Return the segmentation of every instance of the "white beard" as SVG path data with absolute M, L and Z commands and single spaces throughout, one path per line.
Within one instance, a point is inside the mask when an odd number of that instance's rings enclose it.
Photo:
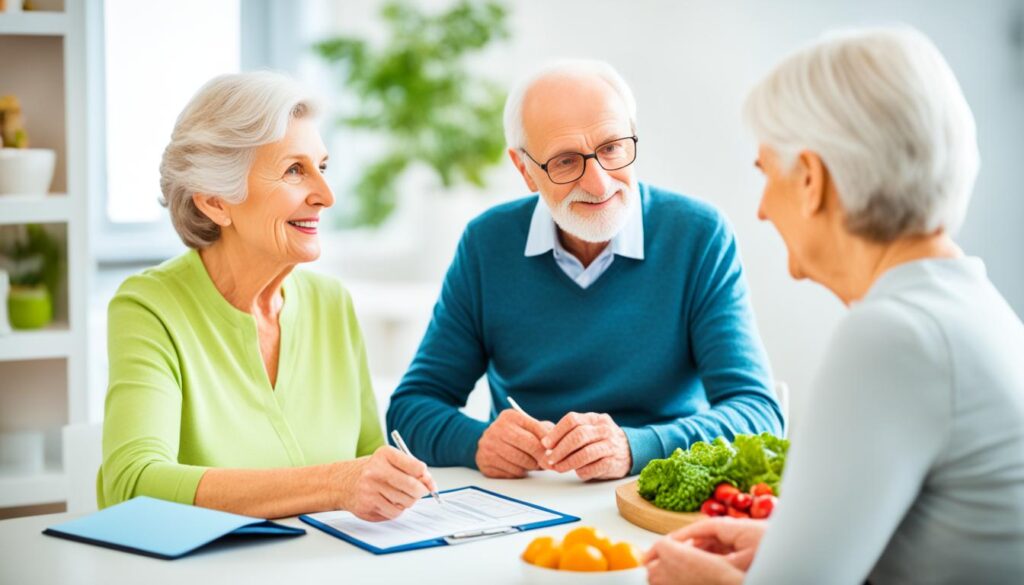
M 559 228 L 573 236 L 590 243 L 608 242 L 616 236 L 625 225 L 635 198 L 630 185 L 613 179 L 606 193 L 599 195 L 591 194 L 577 185 L 556 207 L 550 209 L 552 217 Z M 572 211 L 571 207 L 574 202 L 585 202 L 594 203 L 606 200 L 621 190 L 622 204 L 611 203 L 609 207 L 587 216 L 583 216 Z

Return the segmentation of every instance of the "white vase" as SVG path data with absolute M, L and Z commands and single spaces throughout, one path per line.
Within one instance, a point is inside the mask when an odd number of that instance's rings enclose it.
M 54 150 L 32 148 L 28 149 L 8 148 L 1 148 L 0 153 L 0 194 L 44 195 L 48 193 L 53 176 L 56 158 Z

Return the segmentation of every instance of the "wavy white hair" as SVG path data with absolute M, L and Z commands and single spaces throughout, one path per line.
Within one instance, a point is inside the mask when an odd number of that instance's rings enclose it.
M 759 142 L 775 150 L 788 168 L 801 150 L 811 150 L 821 157 L 837 189 L 850 232 L 875 241 L 887 242 L 903 236 L 932 233 L 940 229 L 954 234 L 962 223 L 978 171 L 979 159 L 974 118 L 955 76 L 937 48 L 920 32 L 907 26 L 835 32 L 788 57 L 751 91 L 744 107 L 744 116 Z
M 185 245 L 198 249 L 209 246 L 220 237 L 220 228 L 194 205 L 193 198 L 194 193 L 214 195 L 234 204 L 243 202 L 247 195 L 247 179 L 257 147 L 283 139 L 291 119 L 315 116 L 319 109 L 317 102 L 303 87 L 288 77 L 274 72 L 253 72 L 218 76 L 206 83 L 193 97 L 178 117 L 169 143 L 164 152 L 160 168 L 162 197 L 160 203 L 169 209 L 173 225 Z
M 636 101 L 631 89 L 618 72 L 608 63 L 597 60 L 575 59 L 567 59 L 549 62 L 518 82 L 509 93 L 505 104 L 503 121 L 506 141 L 509 148 L 519 149 L 526 147 L 526 135 L 523 119 L 523 104 L 525 96 L 537 81 L 552 77 L 565 76 L 591 75 L 608 83 L 624 102 L 628 112 L 632 131 L 636 134 Z

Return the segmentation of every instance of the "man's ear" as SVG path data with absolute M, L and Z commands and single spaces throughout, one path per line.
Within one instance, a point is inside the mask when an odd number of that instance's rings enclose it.
M 826 201 L 826 190 L 829 178 L 827 169 L 819 156 L 812 151 L 804 150 L 799 153 L 794 170 L 798 175 L 795 179 L 799 181 L 798 186 L 801 197 L 801 210 L 803 215 L 809 218 L 824 210 Z
M 537 185 L 526 169 L 526 162 L 520 155 L 517 149 L 513 148 L 509 148 L 508 153 L 513 163 L 522 176 L 531 192 L 539 192 Z
M 221 227 L 228 227 L 231 223 L 230 213 L 224 202 L 220 197 L 198 193 L 194 193 L 192 197 L 193 202 L 200 211 L 216 224 Z

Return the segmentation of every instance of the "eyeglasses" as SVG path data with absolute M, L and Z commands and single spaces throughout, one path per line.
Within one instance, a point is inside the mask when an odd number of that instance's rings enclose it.
M 593 153 L 587 154 L 570 152 L 558 154 L 542 164 L 535 160 L 524 148 L 519 149 L 533 162 L 545 171 L 551 181 L 556 184 L 564 184 L 571 183 L 581 178 L 585 174 L 587 159 L 594 159 L 605 171 L 615 171 L 631 165 L 636 160 L 638 137 L 631 136 L 610 141 L 599 145 Z

